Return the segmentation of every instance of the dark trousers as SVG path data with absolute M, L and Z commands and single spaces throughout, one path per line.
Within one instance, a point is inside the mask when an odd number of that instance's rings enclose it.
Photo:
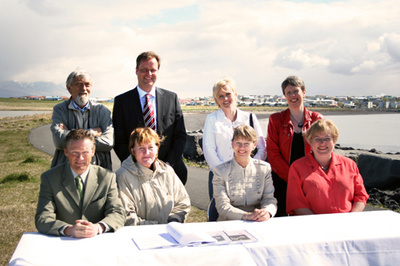
M 208 188 L 209 192 L 209 196 L 210 200 L 212 199 L 213 195 L 213 186 L 212 182 L 213 178 L 213 173 L 211 170 L 209 173 Z
M 275 190 L 274 196 L 277 200 L 277 212 L 275 216 L 276 217 L 288 216 L 286 212 L 286 203 L 287 185 L 286 181 L 285 181 L 279 177 L 276 173 L 272 172 L 272 177 Z
M 179 160 L 173 167 L 174 170 L 177 175 L 184 185 L 185 185 L 187 181 L 187 177 L 188 173 L 187 168 L 183 161 L 184 160 Z

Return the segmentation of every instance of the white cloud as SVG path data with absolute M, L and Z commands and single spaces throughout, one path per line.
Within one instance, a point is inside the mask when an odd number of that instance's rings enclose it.
M 302 68 L 325 67 L 329 65 L 329 60 L 321 57 L 317 55 L 313 55 L 307 52 L 300 48 L 299 49 L 290 51 L 285 51 L 278 56 L 275 61 L 277 65 L 298 70 L 301 70 Z
M 383 35 L 383 36 L 379 38 L 382 44 L 383 51 L 387 52 L 395 62 L 400 62 L 400 34 L 396 33 L 388 33 Z
M 0 80 L 65 82 L 68 73 L 80 65 L 93 74 L 95 84 L 92 96 L 114 96 L 136 86 L 136 78 L 134 70 L 136 56 L 142 51 L 153 50 L 160 54 L 162 61 L 158 85 L 176 92 L 182 97 L 211 95 L 212 85 L 218 79 L 224 76 L 232 76 L 237 82 L 240 94 L 280 94 L 280 83 L 286 76 L 294 74 L 301 76 L 313 89 L 311 94 L 346 94 L 350 90 L 360 94 L 371 94 L 384 92 L 399 95 L 398 90 L 386 85 L 398 81 L 400 55 L 399 2 L 394 0 L 374 1 L 370 0 L 328 1 L 324 3 L 279 0 L 221 1 L 206 0 L 198 1 L 133 1 L 125 0 L 105 1 L 91 0 L 87 1 L 11 0 L 2 0 L 0 4 L 0 23 L 7 26 L 0 29 L 3 40 L 0 44 L 2 59 L 0 63 Z

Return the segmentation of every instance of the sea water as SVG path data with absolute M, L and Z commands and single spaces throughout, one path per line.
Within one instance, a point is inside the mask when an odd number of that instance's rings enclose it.
M 400 113 L 386 113 L 384 114 L 349 115 L 337 115 L 325 116 L 325 118 L 333 121 L 339 129 L 339 137 L 337 143 L 338 144 L 343 147 L 351 147 L 357 149 L 371 149 L 375 148 L 377 150 L 385 153 L 389 152 L 393 153 L 400 152 Z M 268 119 L 261 119 L 260 122 L 265 137 L 268 124 Z

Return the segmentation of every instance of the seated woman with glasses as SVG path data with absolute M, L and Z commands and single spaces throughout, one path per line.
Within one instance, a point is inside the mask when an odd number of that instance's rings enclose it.
M 361 212 L 365 208 L 367 200 L 369 197 L 365 189 L 362 178 L 355 162 L 348 158 L 334 153 L 333 151 L 339 135 L 338 129 L 333 122 L 329 120 L 322 119 L 313 123 L 306 133 L 305 137 L 311 148 L 311 152 L 304 157 L 297 160 L 291 165 L 288 178 L 287 199 L 287 213 L 298 215 L 351 212 Z
M 234 158 L 213 168 L 214 175 L 213 182 L 214 196 L 216 204 L 216 208 L 219 214 L 218 221 L 225 220 L 236 220 L 265 221 L 274 216 L 277 209 L 276 204 L 278 203 L 274 197 L 274 188 L 271 176 L 271 168 L 269 164 L 262 160 L 251 158 L 251 154 L 257 143 L 257 135 L 255 131 L 251 126 L 242 124 L 235 129 L 233 135 L 232 146 L 235 154 Z
M 122 162 L 121 168 L 116 171 L 119 194 L 126 212 L 126 225 L 165 224 L 174 221 L 183 223 L 190 210 L 190 200 L 187 192 L 184 186 L 174 171 L 172 167 L 157 159 L 158 155 L 158 151 L 162 140 L 156 132 L 147 126 L 146 128 L 137 128 L 131 133 L 129 143 L 130 156 Z

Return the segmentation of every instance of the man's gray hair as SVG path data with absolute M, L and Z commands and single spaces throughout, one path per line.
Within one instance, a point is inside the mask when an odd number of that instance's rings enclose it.
M 73 85 L 73 82 L 75 78 L 76 77 L 80 78 L 81 77 L 85 77 L 89 79 L 92 84 L 92 76 L 85 70 L 81 68 L 78 68 L 69 74 L 69 75 L 66 81 L 66 85 L 70 87 Z

